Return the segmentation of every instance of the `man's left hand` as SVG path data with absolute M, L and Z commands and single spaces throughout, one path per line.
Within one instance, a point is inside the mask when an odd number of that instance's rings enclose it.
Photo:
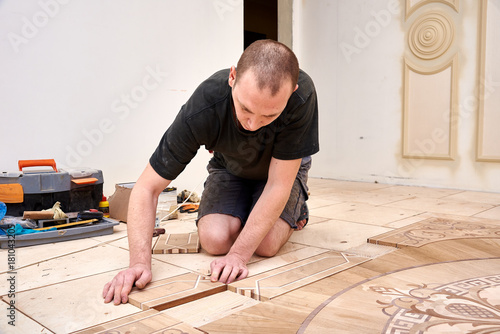
M 211 263 L 211 281 L 216 282 L 218 281 L 225 284 L 229 284 L 237 280 L 246 278 L 248 275 L 248 270 L 246 264 L 238 255 L 232 254 L 227 254 L 226 256 L 219 258 L 215 260 Z

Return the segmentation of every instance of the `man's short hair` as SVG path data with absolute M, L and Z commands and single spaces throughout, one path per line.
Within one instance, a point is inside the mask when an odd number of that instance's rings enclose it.
M 265 39 L 267 40 L 258 40 L 247 47 L 238 61 L 236 74 L 235 85 L 239 79 L 247 70 L 251 69 L 257 78 L 257 84 L 259 89 L 269 89 L 273 97 L 278 92 L 282 84 L 290 80 L 293 90 L 298 82 L 299 70 L 299 66 L 298 61 L 293 51 L 283 44 L 273 40 Z

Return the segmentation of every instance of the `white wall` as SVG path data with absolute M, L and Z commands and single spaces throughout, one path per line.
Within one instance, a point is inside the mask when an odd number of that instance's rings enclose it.
M 20 159 L 55 158 L 59 166 L 93 167 L 104 171 L 106 196 L 112 194 L 115 183 L 136 180 L 165 130 L 198 83 L 216 70 L 235 64 L 241 53 L 243 44 L 243 6 L 240 0 L 22 0 L 2 0 L 0 8 L 0 171 L 14 171 Z M 460 111 L 458 135 L 458 152 L 456 161 L 413 160 L 401 158 L 402 94 L 402 58 L 405 46 L 402 18 L 403 0 L 311 0 L 294 2 L 293 45 L 302 66 L 315 80 L 319 95 L 321 150 L 315 157 L 311 176 L 402 184 L 446 187 L 500 192 L 499 163 L 475 163 L 476 110 L 469 108 L 465 101 L 476 93 L 477 0 L 464 0 L 460 2 L 465 15 L 459 32 L 462 36 L 459 90 Z M 201 149 L 193 162 L 173 184 L 181 188 L 193 189 L 206 175 L 205 166 L 210 156 Z
M 243 47 L 243 1 L 225 0 L 72 0 L 2 0 L 0 4 L 0 171 L 15 171 L 18 160 L 54 158 L 59 167 L 90 167 L 102 170 L 105 178 L 104 193 L 109 196 L 114 192 L 114 183 L 135 181 L 142 171 L 164 132 L 182 105 L 201 81 L 217 70 L 236 64 Z M 204 177 L 209 155 L 201 148 L 194 161 L 173 185 L 192 190 Z
M 462 25 L 457 27 L 460 43 L 459 96 L 458 153 L 455 161 L 420 160 L 402 158 L 402 104 L 403 56 L 405 48 L 405 39 L 402 16 L 405 0 L 312 0 L 294 2 L 294 32 L 293 47 L 303 68 L 312 76 L 316 83 L 320 108 L 320 152 L 314 157 L 311 175 L 330 178 L 410 185 L 430 186 L 500 192 L 500 164 L 475 162 L 476 148 L 477 108 L 472 108 L 466 102 L 476 95 L 478 0 L 461 0 L 460 4 L 463 15 Z

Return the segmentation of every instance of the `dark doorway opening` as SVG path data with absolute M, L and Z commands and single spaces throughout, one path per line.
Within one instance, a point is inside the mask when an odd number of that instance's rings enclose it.
M 245 48 L 256 40 L 263 39 L 269 39 L 278 40 L 278 0 L 244 0 L 244 48 Z

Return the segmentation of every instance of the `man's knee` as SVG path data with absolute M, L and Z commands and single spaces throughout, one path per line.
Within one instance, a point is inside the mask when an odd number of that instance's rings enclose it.
M 258 247 L 255 252 L 256 255 L 264 257 L 272 257 L 276 255 L 281 248 L 283 244 L 283 242 L 282 241 L 272 237 L 271 238 L 268 234 L 261 243 Z
M 256 255 L 267 257 L 272 257 L 276 255 L 284 244 L 287 242 L 293 231 L 290 227 L 287 222 L 280 218 L 271 229 L 255 251 Z
M 200 228 L 199 224 L 198 231 L 200 243 L 202 248 L 210 254 L 215 255 L 223 255 L 227 253 L 231 248 L 232 242 L 228 234 L 224 233 L 218 233 L 212 229 L 206 229 Z
M 263 245 L 262 242 L 257 249 L 256 248 L 255 254 L 262 257 L 272 257 L 276 255 L 282 246 L 278 247 L 275 245 Z
M 204 250 L 213 255 L 222 255 L 227 254 L 238 235 L 241 228 L 239 218 L 227 217 L 224 215 L 208 215 L 201 218 L 198 222 L 198 232 L 201 246 Z

